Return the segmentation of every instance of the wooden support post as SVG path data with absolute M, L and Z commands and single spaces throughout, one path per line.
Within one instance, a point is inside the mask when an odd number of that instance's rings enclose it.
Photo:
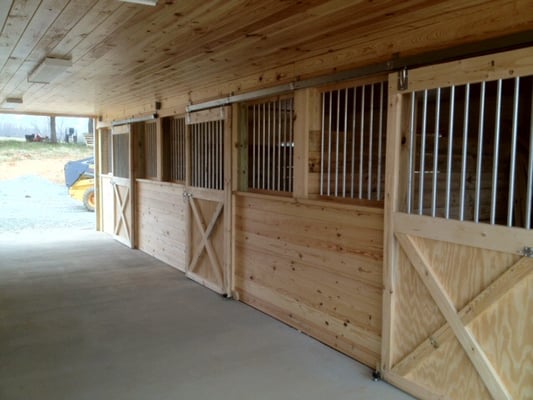
M 293 196 L 296 198 L 308 198 L 310 193 L 310 187 L 318 187 L 318 184 L 314 184 L 310 182 L 309 149 L 310 137 L 320 131 L 320 120 L 321 116 L 320 109 L 320 92 L 316 89 L 303 89 L 295 92 L 294 103 L 295 110 L 294 133 L 294 183 Z
M 232 142 L 233 132 L 233 124 L 232 107 L 229 106 L 224 108 L 224 186 L 224 245 L 224 259 L 223 264 L 225 281 L 224 286 L 225 291 L 229 297 L 232 292 L 232 287 L 234 286 L 232 248 L 234 242 L 233 237 L 232 198 L 233 150 Z
M 103 204 L 101 190 L 101 179 L 100 179 L 102 167 L 103 155 L 101 150 L 102 148 L 102 129 L 100 129 L 93 133 L 93 137 L 95 138 L 94 143 L 93 156 L 94 154 L 94 181 L 95 195 L 96 205 L 95 209 L 96 215 L 96 231 L 103 231 Z
M 384 219 L 384 248 L 383 281 L 382 329 L 381 371 L 389 371 L 392 366 L 392 356 L 393 336 L 392 327 L 394 315 L 393 299 L 395 283 L 395 272 L 396 260 L 399 249 L 394 236 L 394 213 L 398 210 L 399 198 L 398 192 L 399 188 L 400 153 L 402 132 L 402 112 L 403 98 L 397 91 L 395 74 L 389 75 L 388 104 L 387 141 L 385 176 Z

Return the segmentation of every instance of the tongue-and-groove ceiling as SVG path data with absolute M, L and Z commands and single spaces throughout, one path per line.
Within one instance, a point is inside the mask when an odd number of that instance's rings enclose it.
M 0 7 L 0 102 L 6 98 L 22 98 L 24 102 L 13 111 L 84 115 L 100 115 L 106 118 L 129 116 L 153 110 L 154 101 L 161 101 L 168 112 L 182 112 L 186 103 L 202 101 L 383 61 L 396 57 L 417 54 L 520 32 L 533 30 L 533 6 L 530 0 L 457 0 L 453 1 L 343 0 L 159 0 L 155 8 L 116 0 L 2 0 Z M 72 59 L 72 67 L 49 84 L 29 83 L 27 77 L 45 57 Z

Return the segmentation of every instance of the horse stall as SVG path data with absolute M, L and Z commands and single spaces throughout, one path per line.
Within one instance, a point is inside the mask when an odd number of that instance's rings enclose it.
M 102 152 L 114 164 L 112 146 L 126 146 L 117 134 L 130 131 L 132 191 L 134 212 L 131 221 L 135 246 L 187 274 L 190 278 L 225 296 L 232 297 L 272 316 L 369 366 L 380 377 L 421 398 L 528 398 L 533 390 L 531 349 L 533 345 L 531 310 L 532 235 L 533 149 L 532 97 L 533 49 L 525 49 L 386 74 L 379 74 L 243 101 L 224 106 L 120 126 L 100 135 Z M 115 214 L 115 234 L 131 224 L 122 211 Z M 115 200 L 124 199 L 114 182 Z

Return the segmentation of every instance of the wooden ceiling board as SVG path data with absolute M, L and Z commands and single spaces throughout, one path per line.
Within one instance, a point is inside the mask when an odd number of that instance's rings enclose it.
M 533 13 L 529 0 L 410 0 L 401 2 L 390 0 L 208 0 L 200 2 L 191 0 L 160 0 L 158 6 L 150 7 L 110 0 L 14 0 L 0 6 L 0 23 L 5 19 L 0 36 L 0 101 L 6 97 L 23 97 L 22 112 L 47 112 L 59 114 L 102 115 L 107 118 L 153 111 L 153 102 L 159 99 L 168 110 L 182 109 L 189 101 L 197 102 L 389 60 L 396 54 L 402 57 L 533 29 Z M 28 83 L 27 75 L 47 56 L 72 58 L 73 67 L 49 85 Z
M 441 40 L 440 46 L 447 43 L 454 43 L 467 37 L 474 14 L 478 16 L 478 20 L 483 22 L 481 26 L 489 28 L 493 26 L 497 28 L 508 25 L 505 21 L 510 18 L 518 23 L 525 19 L 518 15 L 501 12 L 500 6 L 514 2 L 501 2 L 497 4 L 484 4 L 484 14 L 475 8 L 464 10 L 455 5 L 451 10 L 449 5 L 434 16 L 428 16 L 416 22 L 411 22 L 408 30 L 401 31 L 402 23 L 405 27 L 405 18 L 398 16 L 398 21 L 389 20 L 382 23 L 375 22 L 369 35 L 352 35 L 351 41 L 344 41 L 339 46 L 339 50 L 317 50 L 301 61 L 292 55 L 287 55 L 288 65 L 276 68 L 269 72 L 251 76 L 243 74 L 237 77 L 233 76 L 229 87 L 225 84 L 223 91 L 214 93 L 225 95 L 232 92 L 277 84 L 295 78 L 294 70 L 301 77 L 308 77 L 313 76 L 313 72 L 320 68 L 323 73 L 331 73 L 340 65 L 350 65 L 354 67 L 365 63 L 387 60 L 393 52 L 401 52 L 409 55 L 409 46 L 424 52 L 431 49 L 436 37 Z M 182 69 L 176 75 L 188 82 L 192 79 L 192 74 L 199 72 L 200 65 L 187 72 Z M 402 32 L 393 37 L 388 36 L 385 28 L 387 23 Z M 149 90 L 151 86 L 158 85 L 152 78 L 143 86 L 136 85 L 137 89 Z M 211 90 L 215 82 L 203 79 L 202 84 Z M 266 66 L 252 63 L 245 63 L 249 66 L 256 65 L 259 71 L 263 70 Z M 450 20 L 456 21 L 458 29 L 450 29 Z M 209 96 L 200 95 L 195 101 L 199 101 Z M 285 61 L 279 53 L 275 60 Z M 127 95 L 120 98 L 121 101 L 127 101 Z M 443 18 L 446 13 L 451 17 L 447 19 Z M 244 67 L 240 67 L 239 72 L 245 71 Z M 218 73 L 222 72 L 219 64 Z M 261 84 L 260 79 L 264 80 L 264 85 Z M 200 72 L 200 76 L 208 75 Z M 511 6 L 507 10 L 514 10 Z M 294 69 L 294 64 L 299 66 Z M 184 77 L 186 73 L 191 75 Z M 498 22 L 495 18 L 502 20 Z

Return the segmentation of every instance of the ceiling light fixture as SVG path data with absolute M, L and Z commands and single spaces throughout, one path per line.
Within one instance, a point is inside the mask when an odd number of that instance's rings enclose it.
M 5 109 L 13 109 L 18 105 L 22 104 L 23 103 L 23 99 L 21 98 L 6 98 L 0 106 L 0 108 Z
M 157 0 L 121 0 L 119 1 L 125 2 L 139 4 L 153 6 L 157 5 Z
M 57 58 L 47 57 L 38 65 L 28 77 L 28 82 L 33 83 L 42 83 L 47 84 L 51 82 L 61 74 L 65 72 L 68 68 L 72 67 L 72 61 L 68 59 L 63 59 Z

